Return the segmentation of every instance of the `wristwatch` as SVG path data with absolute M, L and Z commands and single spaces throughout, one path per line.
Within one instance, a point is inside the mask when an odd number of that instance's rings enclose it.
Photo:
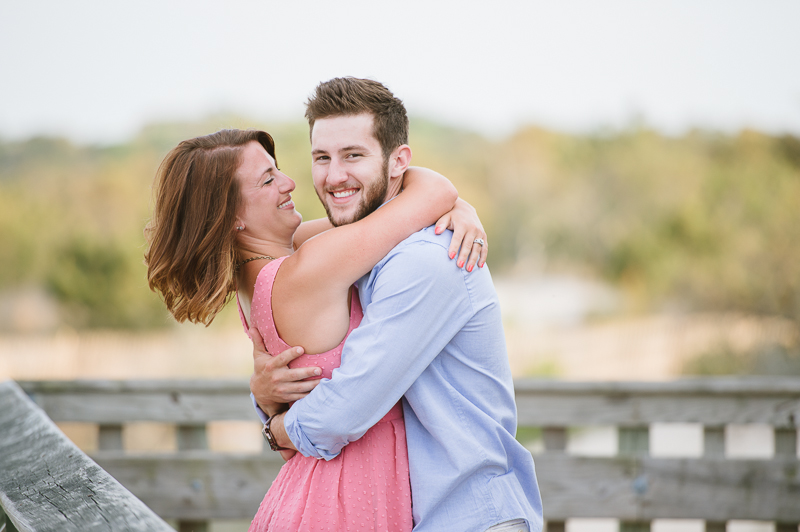
M 269 417 L 265 423 L 262 429 L 262 433 L 266 441 L 269 445 L 272 451 L 277 451 L 286 450 L 288 449 L 278 446 L 276 439 L 270 428 L 272 420 L 279 414 L 274 415 Z

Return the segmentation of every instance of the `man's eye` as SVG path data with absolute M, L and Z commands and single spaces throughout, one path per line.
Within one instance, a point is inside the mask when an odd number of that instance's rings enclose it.
M 262 184 L 267 185 L 274 181 L 274 178 L 270 177 Z
M 359 153 L 352 153 L 347 155 L 348 158 L 353 158 L 360 157 L 363 155 Z
M 330 158 L 327 156 L 322 155 L 315 158 L 315 161 L 326 161 Z

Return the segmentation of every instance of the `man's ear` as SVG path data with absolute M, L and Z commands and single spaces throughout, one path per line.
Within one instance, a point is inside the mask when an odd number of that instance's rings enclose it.
M 390 178 L 394 178 L 401 177 L 408 168 L 411 162 L 412 154 L 411 148 L 407 145 L 401 145 L 392 152 L 389 161 L 389 174 Z

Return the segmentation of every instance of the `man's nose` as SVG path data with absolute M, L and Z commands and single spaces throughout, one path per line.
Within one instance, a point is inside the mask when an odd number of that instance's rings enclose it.
M 334 159 L 332 159 L 328 170 L 327 181 L 329 185 L 337 185 L 345 182 L 349 179 L 345 168 L 343 163 Z

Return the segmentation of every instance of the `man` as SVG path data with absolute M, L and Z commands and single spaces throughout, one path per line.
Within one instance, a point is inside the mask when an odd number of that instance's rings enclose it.
M 403 396 L 408 447 L 415 531 L 541 530 L 542 522 L 541 502 L 531 454 L 515 440 L 516 411 L 499 307 L 488 269 L 467 272 L 447 256 L 452 234 L 428 227 L 402 242 L 357 283 L 365 317 L 345 342 L 341 367 L 289 410 L 270 419 L 269 432 L 280 447 L 295 448 L 305 455 L 331 460 L 350 442 L 358 439 Z M 407 149 L 408 121 L 403 104 L 378 82 L 351 78 L 339 78 L 320 84 L 306 106 L 311 133 L 313 183 L 333 225 L 344 225 L 362 218 L 399 193 L 401 184 L 386 174 L 388 157 L 400 147 Z M 256 399 L 275 397 L 268 388 L 269 376 L 256 373 L 250 384 Z

